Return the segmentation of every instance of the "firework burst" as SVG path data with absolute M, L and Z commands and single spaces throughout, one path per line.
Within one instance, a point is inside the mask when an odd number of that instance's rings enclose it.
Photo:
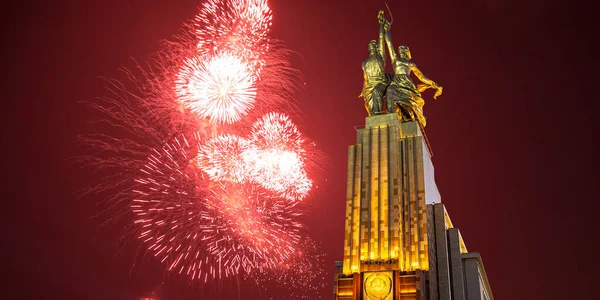
M 212 139 L 200 147 L 198 158 L 198 165 L 212 180 L 238 183 L 249 182 L 257 184 L 281 197 L 294 201 L 299 201 L 306 197 L 312 187 L 312 182 L 308 177 L 306 171 L 306 154 L 304 148 L 304 140 L 299 131 L 287 115 L 276 113 L 269 113 L 254 123 L 250 137 L 246 139 L 235 135 L 222 135 Z
M 120 135 L 100 134 L 85 135 L 81 140 L 95 149 L 96 154 L 80 158 L 89 166 L 109 174 L 102 183 L 96 183 L 88 192 L 106 192 L 114 203 L 126 202 L 134 217 L 133 232 L 152 256 L 163 263 L 168 271 L 200 282 L 243 274 L 263 274 L 265 278 L 284 281 L 290 270 L 307 270 L 315 266 L 308 263 L 308 256 L 298 256 L 311 248 L 306 243 L 306 230 L 300 222 L 302 200 L 306 199 L 313 186 L 311 169 L 316 165 L 314 144 L 306 140 L 288 115 L 272 111 L 296 112 L 293 96 L 301 76 L 289 63 L 291 52 L 280 43 L 268 37 L 272 16 L 266 0 L 207 0 L 194 21 L 172 40 L 163 44 L 164 49 L 145 65 L 139 65 L 135 72 L 124 70 L 132 86 L 109 80 L 112 95 L 91 106 L 108 116 L 106 120 Z
M 255 79 L 249 66 L 236 56 L 226 53 L 220 53 L 215 56 L 207 58 L 193 57 L 185 61 L 176 79 L 176 91 L 180 102 L 188 109 L 204 118 L 209 117 L 212 122 L 220 124 L 233 123 L 240 120 L 254 105 L 256 94 Z
M 182 137 L 166 145 L 149 156 L 147 164 L 140 171 L 143 176 L 135 180 L 140 184 L 134 192 L 136 195 L 131 208 L 136 217 L 134 224 L 138 227 L 139 237 L 153 255 L 168 266 L 168 270 L 189 276 L 192 280 L 199 279 L 205 282 L 210 278 L 222 278 L 242 273 L 246 274 L 273 268 L 281 264 L 287 263 L 296 251 L 301 235 L 302 225 L 296 220 L 301 214 L 286 202 L 273 197 L 258 187 L 251 185 L 236 185 L 212 184 L 195 171 L 193 156 L 194 148 Z
M 304 139 L 302 137 L 300 132 L 297 127 L 292 121 L 289 116 L 285 114 L 272 112 L 265 115 L 255 122 L 252 127 L 251 138 L 260 148 L 267 149 L 277 148 L 275 149 L 289 150 L 299 152 L 303 152 Z
M 244 165 L 245 152 L 252 147 L 249 141 L 236 135 L 221 135 L 211 139 L 205 144 L 200 146 L 198 157 L 198 167 L 208 175 L 211 180 L 218 181 L 235 182 L 240 183 L 247 180 L 247 171 Z
M 255 74 L 258 75 L 264 63 L 264 55 L 269 49 L 268 33 L 271 25 L 272 15 L 266 0 L 210 0 L 204 3 L 200 12 L 195 18 L 196 34 L 198 38 L 198 49 L 200 54 L 210 54 L 220 51 L 231 51 L 240 57 L 254 68 Z
M 245 163 L 248 171 L 247 176 L 249 180 L 258 183 L 265 188 L 275 192 L 280 196 L 292 200 L 301 200 L 306 197 L 312 186 L 312 182 L 308 178 L 304 169 L 304 162 L 300 155 L 296 152 L 277 149 L 262 150 L 254 148 L 248 150 L 243 153 Z
M 250 139 L 256 148 L 246 152 L 245 161 L 251 166 L 249 177 L 256 182 L 260 183 L 266 188 L 278 192 L 281 196 L 291 199 L 299 200 L 306 197 L 312 186 L 312 182 L 307 176 L 305 169 L 306 153 L 304 149 L 304 140 L 298 128 L 287 115 L 279 113 L 268 113 L 253 124 Z

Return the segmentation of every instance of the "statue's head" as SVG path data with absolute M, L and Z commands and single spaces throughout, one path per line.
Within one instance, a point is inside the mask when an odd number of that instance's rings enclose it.
M 398 52 L 401 57 L 405 59 L 410 60 L 411 58 L 411 53 L 409 47 L 404 45 L 402 45 L 398 47 Z
M 377 41 L 373 40 L 372 39 L 369 43 L 368 50 L 369 48 L 369 53 L 372 54 L 378 53 L 377 52 Z

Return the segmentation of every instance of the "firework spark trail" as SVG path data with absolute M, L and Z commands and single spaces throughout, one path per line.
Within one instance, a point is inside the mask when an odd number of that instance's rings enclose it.
M 287 115 L 279 113 L 268 113 L 253 124 L 250 140 L 256 145 L 257 150 L 251 153 L 247 150 L 246 163 L 250 165 L 250 176 L 253 181 L 261 183 L 265 188 L 279 192 L 281 196 L 291 199 L 301 200 L 307 195 L 312 186 L 312 182 L 307 176 L 305 169 L 306 153 L 304 149 L 305 141 L 297 127 Z
M 187 108 L 201 117 L 210 117 L 214 123 L 223 124 L 238 122 L 254 105 L 256 94 L 255 80 L 249 67 L 236 56 L 226 53 L 221 53 L 208 59 L 202 59 L 195 57 L 186 60 L 181 69 L 176 84 L 178 99 Z
M 79 191 L 79 197 L 96 195 L 104 199 L 104 209 L 101 213 L 109 216 L 104 223 L 116 222 L 122 216 L 126 215 L 126 211 L 121 208 L 121 204 L 131 201 L 131 191 L 138 183 L 132 181 L 145 163 L 151 148 L 158 146 L 180 132 L 193 132 L 198 124 L 196 118 L 188 113 L 182 113 L 172 96 L 163 91 L 173 84 L 163 81 L 164 72 L 160 76 L 153 71 L 161 64 L 146 68 L 136 63 L 135 69 L 121 69 L 128 80 L 124 83 L 115 79 L 105 79 L 107 95 L 97 98 L 95 102 L 88 101 L 84 102 L 91 110 L 100 114 L 102 118 L 93 122 L 93 133 L 82 134 L 78 136 L 79 142 L 85 146 L 85 153 L 78 156 L 73 160 L 95 176 L 96 180 Z
M 198 167 L 205 172 L 209 176 L 211 180 L 234 182 L 240 183 L 246 181 L 247 171 L 243 163 L 245 151 L 252 147 L 249 141 L 236 135 L 221 135 L 211 139 L 199 147 L 198 158 Z
M 291 151 L 286 151 L 278 149 L 262 150 L 254 148 L 255 149 L 249 149 L 243 153 L 243 161 L 247 169 L 247 176 L 250 181 L 257 183 L 267 189 L 278 193 L 279 196 L 284 197 L 290 200 L 299 201 L 306 197 L 312 186 L 312 181 L 308 178 L 304 169 L 304 165 L 303 160 L 298 153 Z
M 263 276 L 257 278 L 259 285 L 273 289 L 274 283 L 277 289 L 281 289 L 288 299 L 299 299 L 306 300 L 323 299 L 320 293 L 327 283 L 326 273 L 324 269 L 325 261 L 325 256 L 317 243 L 306 236 L 298 245 L 298 250 L 288 261 L 268 270 L 264 272 Z
M 295 124 L 291 120 L 289 116 L 285 114 L 272 112 L 265 115 L 254 123 L 252 127 L 251 140 L 261 148 L 266 149 L 273 149 L 271 148 L 300 152 L 304 152 L 303 146 L 304 142 L 300 132 Z
M 210 176 L 210 180 L 236 182 L 252 182 L 260 185 L 268 190 L 276 192 L 278 196 L 294 201 L 302 200 L 307 196 L 312 187 L 312 181 L 307 177 L 305 159 L 306 153 L 303 147 L 305 142 L 296 126 L 287 115 L 279 113 L 269 113 L 254 123 L 249 140 L 235 135 L 222 135 L 212 139 L 200 147 L 198 158 L 198 167 Z
M 213 123 L 228 124 L 237 122 L 247 115 L 251 119 L 274 109 L 294 109 L 293 95 L 301 77 L 298 71 L 290 67 L 289 60 L 292 52 L 283 47 L 280 42 L 267 38 L 271 24 L 272 16 L 266 0 L 228 0 L 222 1 L 210 0 L 204 4 L 194 22 L 197 51 L 188 53 L 176 78 L 176 90 L 179 100 L 189 109 L 203 117 L 210 117 Z M 249 110 L 255 106 L 260 114 L 251 115 Z
M 272 22 L 272 15 L 266 0 L 209 0 L 203 4 L 202 8 L 195 19 L 196 33 L 199 40 L 197 45 L 200 55 L 212 55 L 216 52 L 225 51 L 231 51 L 253 67 L 257 77 L 264 63 L 264 55 L 269 49 L 268 33 Z
M 266 0 L 209 0 L 202 8 L 194 22 L 186 24 L 180 33 L 162 44 L 162 50 L 152 56 L 150 60 L 130 70 L 122 69 L 128 81 L 107 80 L 110 95 L 90 105 L 106 117 L 101 123 L 110 125 L 108 132 L 83 135 L 80 140 L 93 149 L 93 153 L 79 157 L 79 161 L 105 177 L 85 191 L 105 195 L 116 209 L 122 208 L 122 203 L 128 202 L 127 211 L 134 214 L 133 232 L 149 252 L 165 265 L 170 273 L 181 274 L 197 282 L 243 274 L 262 273 L 279 270 L 284 266 L 307 265 L 296 256 L 307 247 L 302 241 L 306 236 L 306 230 L 298 220 L 301 215 L 299 201 L 306 198 L 313 185 L 315 167 L 321 163 L 319 150 L 304 138 L 288 116 L 270 112 L 285 111 L 293 115 L 299 111 L 293 98 L 301 80 L 301 74 L 291 66 L 290 59 L 295 54 L 279 42 L 268 37 L 272 16 Z M 197 104 L 193 98 L 209 102 Z M 190 91 L 199 93 L 191 96 Z
M 196 131 L 204 132 L 212 124 L 206 124 L 207 120 L 199 118 L 182 107 L 177 99 L 173 84 L 176 80 L 183 62 L 197 53 L 198 39 L 195 32 L 196 28 L 192 22 L 183 25 L 181 31 L 170 39 L 162 41 L 160 51 L 152 55 L 146 63 L 134 62 L 134 68 L 120 68 L 126 80 L 105 79 L 108 94 L 93 101 L 84 102 L 91 108 L 101 114 L 101 119 L 95 122 L 112 128 L 94 129 L 92 134 L 82 134 L 78 137 L 79 141 L 89 149 L 89 154 L 79 156 L 73 160 L 92 171 L 105 170 L 100 179 L 84 188 L 80 195 L 102 194 L 111 207 L 128 200 L 127 186 L 132 186 L 131 179 L 145 162 L 146 154 L 151 148 L 159 147 L 164 142 L 181 133 L 191 135 Z M 256 82 L 257 94 L 255 106 L 246 117 L 238 122 L 239 127 L 250 126 L 254 119 L 269 111 L 284 110 L 293 113 L 299 112 L 293 97 L 301 79 L 301 73 L 290 65 L 290 59 L 295 53 L 276 40 L 272 40 L 268 51 L 265 55 L 265 65 L 260 80 Z M 219 132 L 237 133 L 239 129 L 219 125 Z M 108 214 L 123 214 L 122 212 L 112 211 Z
M 133 192 L 137 195 L 131 206 L 132 211 L 136 216 L 134 223 L 139 227 L 138 236 L 147 246 L 152 253 L 172 271 L 189 276 L 194 279 L 220 278 L 272 268 L 288 261 L 297 248 L 303 226 L 295 220 L 301 215 L 285 201 L 277 200 L 254 185 L 213 185 L 197 172 L 193 164 L 194 149 L 185 138 L 181 136 L 149 156 L 147 163 L 140 171 L 143 176 L 135 180 L 141 185 Z

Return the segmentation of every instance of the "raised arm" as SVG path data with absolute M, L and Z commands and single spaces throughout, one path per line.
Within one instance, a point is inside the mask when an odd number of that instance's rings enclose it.
M 385 40 L 385 25 L 387 22 L 385 19 L 383 10 L 379 10 L 378 20 L 380 25 L 379 29 L 379 33 L 378 50 L 380 56 L 382 57 L 384 69 L 385 67 L 386 61 Z
M 397 59 L 397 54 L 394 48 L 391 38 L 390 28 L 390 24 L 387 22 L 383 25 L 388 28 L 385 31 L 385 38 L 390 56 L 391 57 L 392 65 L 395 65 L 393 64 Z

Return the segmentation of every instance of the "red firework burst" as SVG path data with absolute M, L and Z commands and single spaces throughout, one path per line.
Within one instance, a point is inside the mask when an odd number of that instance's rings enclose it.
M 268 113 L 253 124 L 250 141 L 254 144 L 255 148 L 246 152 L 245 161 L 250 167 L 249 177 L 254 181 L 259 183 L 267 189 L 278 192 L 282 196 L 290 199 L 301 200 L 307 195 L 312 186 L 312 182 L 308 177 L 305 170 L 306 154 L 304 147 L 305 142 L 299 130 L 287 115 L 279 113 Z
M 307 246 L 300 242 L 306 235 L 300 222 L 300 201 L 306 198 L 313 186 L 311 169 L 315 162 L 313 144 L 306 141 L 289 116 L 270 111 L 296 111 L 293 96 L 301 75 L 288 63 L 292 52 L 276 41 L 269 40 L 268 33 L 272 16 L 266 0 L 209 0 L 202 8 L 193 25 L 186 28 L 146 65 L 138 67 L 139 74 L 126 71 L 127 77 L 133 81 L 134 92 L 115 81 L 110 81 L 113 95 L 102 104 L 91 104 L 94 108 L 108 115 L 107 122 L 127 133 L 122 136 L 95 134 L 84 136 L 83 140 L 102 154 L 81 158 L 97 169 L 109 173 L 104 182 L 95 184 L 89 191 L 107 191 L 112 193 L 108 198 L 116 203 L 125 200 L 135 216 L 134 229 L 146 248 L 172 272 L 205 282 L 210 278 L 221 278 L 234 275 L 281 270 L 282 266 L 307 265 L 298 256 Z
M 242 183 L 247 180 L 247 171 L 244 162 L 245 152 L 252 147 L 249 141 L 236 135 L 221 135 L 207 141 L 207 143 L 199 147 L 198 158 L 198 167 L 208 175 L 211 180 Z
M 255 122 L 249 140 L 235 135 L 222 135 L 210 140 L 199 148 L 198 165 L 212 180 L 219 181 L 244 183 L 249 182 L 257 184 L 281 197 L 295 201 L 301 200 L 306 197 L 312 186 L 312 182 L 308 177 L 305 169 L 306 155 L 304 148 L 304 140 L 295 125 L 286 115 L 278 113 L 270 113 Z
M 136 217 L 135 223 L 138 228 L 139 236 L 155 256 L 168 266 L 168 270 L 187 275 L 192 279 L 220 278 L 272 268 L 288 261 L 297 249 L 301 235 L 302 225 L 295 220 L 301 215 L 289 202 L 273 196 L 268 192 L 253 184 L 213 184 L 196 171 L 193 157 L 195 150 L 183 136 L 166 145 L 149 156 L 147 164 L 140 170 L 143 175 L 135 181 L 141 184 L 134 191 L 136 196 L 131 207 Z
M 199 40 L 198 49 L 201 54 L 210 54 L 221 51 L 231 51 L 253 66 L 257 76 L 264 63 L 264 55 L 269 49 L 268 33 L 271 25 L 272 15 L 266 0 L 210 0 L 204 3 L 200 12 L 195 19 L 196 33 Z
M 186 108 L 204 118 L 209 117 L 213 123 L 228 124 L 239 121 L 254 105 L 256 95 L 255 78 L 249 66 L 236 56 L 226 53 L 220 53 L 211 57 L 203 57 L 195 56 L 185 61 L 177 77 L 176 84 L 176 92 L 179 100 Z

